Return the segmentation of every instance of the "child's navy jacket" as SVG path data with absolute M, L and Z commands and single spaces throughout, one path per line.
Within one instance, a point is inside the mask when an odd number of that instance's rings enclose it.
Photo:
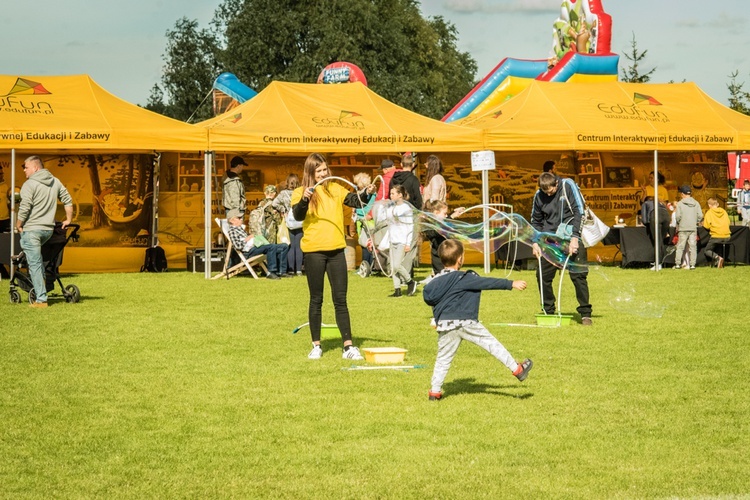
M 479 307 L 482 290 L 512 290 L 512 280 L 484 277 L 479 276 L 475 271 L 443 271 L 425 286 L 423 290 L 423 300 L 432 307 L 435 322 L 443 320 L 478 320 Z

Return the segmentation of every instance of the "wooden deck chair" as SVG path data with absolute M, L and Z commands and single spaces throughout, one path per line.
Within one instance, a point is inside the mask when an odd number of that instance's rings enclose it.
M 216 218 L 215 221 L 221 229 L 227 244 L 227 248 L 223 271 L 210 279 L 217 279 L 224 278 L 228 279 L 247 270 L 255 279 L 259 278 L 258 274 L 254 268 L 259 266 L 267 276 L 268 270 L 266 266 L 266 256 L 261 254 L 246 258 L 240 249 L 235 249 L 228 234 L 229 226 L 227 219 Z M 229 267 L 230 259 L 233 251 L 239 257 L 241 262 L 233 266 Z

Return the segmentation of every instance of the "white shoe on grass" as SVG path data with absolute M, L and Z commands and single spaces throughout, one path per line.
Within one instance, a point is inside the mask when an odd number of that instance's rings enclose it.
M 316 359 L 316 360 L 321 358 L 323 353 L 322 349 L 320 345 L 313 345 L 313 348 L 308 355 L 309 360 L 310 359 Z
M 362 360 L 364 359 L 360 352 L 358 348 L 354 346 L 350 346 L 347 350 L 343 351 L 342 356 L 343 359 L 356 360 Z

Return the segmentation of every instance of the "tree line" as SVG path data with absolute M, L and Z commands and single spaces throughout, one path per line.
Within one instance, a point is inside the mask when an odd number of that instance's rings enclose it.
M 213 116 L 210 96 L 214 80 L 221 72 L 231 72 L 255 91 L 260 91 L 274 80 L 293 82 L 314 82 L 324 66 L 337 61 L 348 61 L 362 68 L 373 91 L 392 102 L 420 114 L 440 119 L 476 85 L 477 64 L 470 54 L 457 49 L 458 32 L 455 26 L 441 17 L 423 18 L 416 0 L 224 0 L 216 10 L 208 28 L 201 28 L 196 20 L 180 18 L 166 34 L 165 62 L 160 83 L 154 84 L 146 108 L 183 121 L 197 122 Z M 630 64 L 621 72 L 621 82 L 649 83 L 656 67 L 644 71 L 642 67 L 648 51 L 639 51 L 634 33 L 629 50 L 623 55 Z M 750 94 L 738 79 L 740 71 L 734 71 L 728 84 L 730 108 L 750 116 Z

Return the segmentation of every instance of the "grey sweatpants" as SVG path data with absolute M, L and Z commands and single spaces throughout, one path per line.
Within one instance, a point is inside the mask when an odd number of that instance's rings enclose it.
M 697 257 L 697 231 L 678 231 L 678 241 L 676 246 L 675 263 L 676 268 L 678 265 L 678 259 L 682 256 L 686 246 L 687 245 L 689 264 L 691 268 L 695 268 Z
M 514 358 L 500 342 L 479 322 L 474 322 L 448 331 L 438 332 L 438 350 L 431 383 L 431 392 L 437 393 L 441 391 L 443 383 L 449 370 L 454 357 L 462 340 L 467 340 L 486 350 L 513 372 L 517 369 L 518 365 Z

